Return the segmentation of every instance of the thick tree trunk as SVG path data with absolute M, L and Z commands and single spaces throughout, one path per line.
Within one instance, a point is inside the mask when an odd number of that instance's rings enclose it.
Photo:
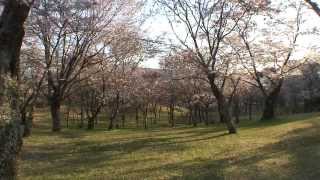
M 114 122 L 117 116 L 118 112 L 118 110 L 114 110 L 116 111 L 112 112 L 112 114 L 110 118 L 110 122 L 108 128 L 108 130 L 112 130 L 114 127 Z
M 274 97 L 269 97 L 271 96 L 267 97 L 266 98 L 264 106 L 263 114 L 262 115 L 261 120 L 270 120 L 275 118 L 275 113 L 274 109 L 275 111 L 276 101 L 275 103 L 276 98 Z
M 238 99 L 239 98 L 235 98 L 234 100 L 233 111 L 233 115 L 235 119 L 236 124 L 239 124 L 240 120 L 239 116 L 240 118 L 240 103 Z
M 61 131 L 61 120 L 60 111 L 61 103 L 59 99 L 54 97 L 50 103 L 50 107 L 52 120 L 52 130 L 53 132 L 57 132 Z
M 112 114 L 110 118 L 110 122 L 108 128 L 108 130 L 112 130 L 114 127 L 114 123 L 116 119 L 118 114 L 118 110 L 114 110 L 116 111 L 112 112 Z M 116 125 L 117 127 L 117 124 Z
M 234 124 L 230 115 L 229 108 L 229 106 L 224 96 L 220 90 L 215 84 L 214 79 L 215 81 L 214 74 L 210 74 L 208 77 L 210 83 L 211 89 L 217 101 L 218 105 L 218 111 L 220 116 L 220 120 L 225 123 L 229 132 L 229 134 L 233 134 L 238 132 L 237 131 L 235 124 Z
M 281 79 L 277 86 L 273 89 L 271 93 L 266 96 L 265 95 L 264 105 L 263 116 L 262 114 L 261 120 L 270 120 L 275 118 L 275 110 L 276 102 L 280 92 L 282 84 L 283 81 Z
M 87 129 L 90 130 L 94 129 L 95 123 L 95 118 L 94 117 L 90 117 L 89 119 L 88 117 L 88 122 Z
M 0 17 L 0 99 L 3 100 L 7 97 L 1 97 L 2 96 L 7 96 L 4 85 L 6 80 L 3 77 L 10 73 L 13 80 L 18 80 L 19 68 L 19 59 L 21 46 L 24 35 L 24 29 L 23 25 L 28 15 L 30 8 L 25 2 L 16 0 L 7 0 L 3 2 L 4 6 Z M 17 102 L 19 102 L 18 89 L 10 90 L 16 92 L 9 92 L 15 94 L 9 99 L 10 101 L 12 114 L 10 122 L 1 127 L 0 128 L 0 179 L 17 179 L 17 163 L 18 155 L 22 146 L 21 117 L 19 117 L 19 107 Z
M 232 120 L 228 107 L 225 101 L 220 99 L 220 101 L 218 101 L 218 109 L 221 120 L 225 123 L 228 129 L 230 135 L 231 134 L 237 133 L 236 127 Z
M 21 149 L 22 144 L 21 129 L 20 124 L 17 122 L 13 122 L 8 124 L 3 128 L 1 128 L 0 135 L 0 179 L 11 179 L 16 179 L 17 171 L 17 163 L 18 155 Z
M 111 130 L 114 128 L 114 122 L 118 115 L 118 114 L 120 107 L 120 96 L 119 91 L 116 95 L 115 104 L 115 106 L 111 115 L 110 120 L 109 126 L 108 129 Z M 118 128 L 118 123 L 117 121 L 116 127 Z
M 110 120 L 108 128 L 108 130 L 112 130 L 114 127 L 114 118 L 111 117 Z

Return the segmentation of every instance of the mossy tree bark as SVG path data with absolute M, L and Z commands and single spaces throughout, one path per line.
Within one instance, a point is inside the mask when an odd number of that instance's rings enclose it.
M 10 120 L 0 127 L 0 179 L 17 179 L 17 160 L 22 144 L 22 136 L 21 119 L 19 116 L 19 99 L 18 90 L 19 68 L 19 61 L 20 51 L 24 34 L 24 29 L 23 25 L 28 15 L 32 2 L 17 0 L 7 0 L 1 2 L 3 6 L 3 10 L 0 19 L 0 83 L 1 99 L 7 99 L 9 103 L 11 114 Z

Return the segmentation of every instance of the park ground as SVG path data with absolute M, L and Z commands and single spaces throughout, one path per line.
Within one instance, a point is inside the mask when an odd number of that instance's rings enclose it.
M 51 133 L 48 113 L 43 112 L 37 114 L 34 124 L 33 135 L 25 139 L 20 163 L 19 178 L 23 180 L 56 179 L 74 180 L 119 179 L 137 180 L 144 179 L 204 179 L 257 180 L 262 179 L 269 180 L 282 179 L 311 180 L 320 178 L 320 114 L 303 114 L 288 116 L 283 116 L 269 122 L 264 122 L 243 120 L 239 126 L 239 133 L 235 135 L 228 135 L 223 125 L 216 125 L 193 127 L 179 125 L 175 128 L 165 127 L 154 127 L 147 130 L 133 128 L 129 128 L 110 131 L 106 130 L 106 125 L 102 124 L 97 129 L 90 131 L 74 128 L 64 129 L 59 133 Z

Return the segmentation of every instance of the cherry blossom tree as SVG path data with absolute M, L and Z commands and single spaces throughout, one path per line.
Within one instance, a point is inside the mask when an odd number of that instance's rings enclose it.
M 226 124 L 229 131 L 229 133 L 236 133 L 236 128 L 231 118 L 228 103 L 224 91 L 226 83 L 235 67 L 234 57 L 232 57 L 233 52 L 229 42 L 226 39 L 234 34 L 238 23 L 253 10 L 259 8 L 263 8 L 269 3 L 266 1 L 250 1 L 246 2 L 240 1 L 214 0 L 215 1 L 203 0 L 192 1 L 182 0 L 172 1 L 162 0 L 158 0 L 159 4 L 163 7 L 166 14 L 178 41 L 179 41 L 182 49 L 187 49 L 193 57 L 194 62 L 205 75 L 211 87 L 211 90 L 217 100 L 220 117 Z M 185 30 L 182 35 L 179 36 L 175 29 L 179 29 L 177 28 Z
M 20 72 L 20 77 L 21 81 L 20 86 L 20 104 L 19 108 L 22 122 L 24 125 L 24 135 L 25 137 L 30 135 L 32 126 L 33 118 L 33 112 L 34 106 L 40 94 L 44 89 L 45 73 L 44 66 L 41 62 L 41 51 L 36 47 L 32 46 L 27 48 L 23 48 L 21 53 Z
M 46 66 L 48 86 L 48 91 L 47 95 L 50 106 L 52 121 L 52 131 L 60 131 L 61 127 L 60 121 L 60 108 L 62 102 L 74 85 L 82 80 L 78 78 L 81 73 L 86 71 L 92 66 L 99 63 L 102 59 L 94 57 L 100 54 L 109 54 L 108 48 L 114 37 L 112 33 L 118 22 L 123 22 L 130 21 L 130 17 L 132 17 L 138 9 L 138 6 L 133 6 L 137 1 L 113 1 L 109 0 L 89 1 L 59 1 L 57 0 L 49 1 L 42 0 L 38 1 L 32 12 L 30 22 L 30 30 L 38 39 L 40 45 L 42 45 L 45 56 L 44 61 Z M 83 75 L 82 79 L 87 79 Z
M 266 24 L 265 25 L 273 28 L 263 28 L 264 26 L 260 24 L 261 29 L 257 29 L 255 22 L 239 24 L 240 34 L 244 46 L 238 46 L 237 54 L 241 53 L 243 54 L 239 56 L 242 61 L 243 66 L 256 82 L 254 83 L 250 83 L 260 89 L 264 97 L 264 108 L 261 120 L 267 120 L 275 118 L 275 108 L 278 96 L 286 76 L 293 70 L 299 67 L 302 62 L 297 60 L 293 62 L 293 55 L 297 47 L 298 38 L 301 34 L 301 25 L 303 22 L 301 9 L 303 8 L 301 2 L 295 3 L 290 2 L 290 5 L 275 5 L 273 13 L 277 14 L 276 18 L 266 15 L 262 15 L 265 19 Z M 288 18 L 279 12 L 284 8 L 295 11 L 296 15 L 294 18 Z M 255 39 L 254 37 L 257 32 L 261 34 L 261 39 Z M 246 52 L 242 53 L 244 49 Z

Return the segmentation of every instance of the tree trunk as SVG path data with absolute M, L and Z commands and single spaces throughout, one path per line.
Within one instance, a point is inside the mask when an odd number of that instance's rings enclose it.
M 192 122 L 193 126 L 196 127 L 197 125 L 198 118 L 197 117 L 197 107 L 196 107 L 194 108 L 193 109 Z
M 320 15 L 320 9 L 319 5 L 315 2 L 314 2 L 311 0 L 305 0 L 317 14 L 319 17 Z
M 52 120 L 52 130 L 53 132 L 57 132 L 61 131 L 61 120 L 60 111 L 61 103 L 59 99 L 60 98 L 54 97 L 50 103 L 50 107 Z
M 203 121 L 201 111 L 202 111 L 200 106 L 198 109 L 198 118 L 200 123 L 204 122 Z
M 136 106 L 135 113 L 136 127 L 139 127 L 139 108 L 137 107 Z
M 174 113 L 174 106 L 172 103 L 170 106 L 170 119 L 171 127 L 174 127 L 175 126 Z
M 158 119 L 157 114 L 157 105 L 154 109 L 154 113 L 153 111 L 154 115 L 154 119 L 153 124 L 157 124 L 157 117 Z
M 110 122 L 109 125 L 108 130 L 112 130 L 114 127 L 114 122 L 117 117 L 118 113 L 118 109 L 115 109 L 113 113 L 112 111 L 112 114 L 110 118 Z M 116 125 L 117 127 L 117 124 Z
M 90 117 L 89 119 L 88 117 L 88 122 L 87 129 L 90 130 L 94 129 L 95 123 L 95 118 L 94 117 Z
M 266 96 L 265 95 L 264 105 L 263 116 L 262 114 L 261 120 L 270 120 L 275 118 L 275 108 L 277 99 L 281 89 L 282 83 L 284 81 L 280 80 L 279 84 L 275 87 L 271 93 Z
M 1 128 L 0 135 L 0 145 L 1 143 L 0 150 L 0 179 L 16 179 L 17 171 L 17 163 L 18 155 L 21 149 L 22 143 L 20 124 L 17 122 L 13 123 L 13 122 L 8 124 L 3 128 Z
M 161 116 L 162 108 L 163 107 L 159 106 L 158 115 L 159 121 L 161 118 Z
M 113 110 L 111 111 L 113 111 L 110 118 L 110 121 L 108 129 L 111 130 L 114 128 L 114 122 L 118 115 L 118 114 L 120 107 L 120 96 L 119 91 L 116 95 L 115 104 L 115 106 Z M 118 127 L 118 123 L 117 121 L 116 127 Z
M 205 125 L 208 126 L 209 124 L 209 111 L 207 107 L 205 110 Z
M 113 113 L 112 111 L 112 114 L 110 118 L 110 122 L 109 125 L 108 130 L 112 130 L 114 127 L 114 122 L 116 118 L 118 113 L 118 109 L 116 109 L 116 111 L 115 109 Z
M 220 120 L 225 123 L 229 132 L 229 134 L 233 134 L 238 132 L 237 131 L 235 124 L 234 124 L 230 115 L 229 109 L 229 105 L 226 101 L 226 99 L 220 90 L 215 84 L 214 79 L 215 81 L 214 74 L 210 74 L 208 77 L 210 83 L 211 89 L 217 101 L 218 105 L 218 111 L 220 116 Z
M 144 117 L 144 128 L 147 129 L 148 127 L 148 108 L 145 108 Z
M 94 118 L 95 126 L 98 126 L 99 120 L 98 116 L 99 112 L 97 115 L 96 114 Z
M 3 8 L 0 19 L 0 89 L 0 99 L 3 100 L 3 96 L 7 95 L 2 93 L 5 92 L 5 78 L 1 78 L 7 74 L 11 73 L 11 78 L 18 81 L 19 67 L 19 61 L 20 51 L 24 34 L 24 29 L 23 25 L 28 15 L 30 8 L 31 7 L 24 2 L 15 0 L 7 0 L 3 2 Z M 16 95 L 11 97 L 10 101 L 13 106 L 11 107 L 12 115 L 10 122 L 4 125 L 4 127 L 0 127 L 0 179 L 17 179 L 17 160 L 22 144 L 21 119 L 19 116 L 19 107 L 17 103 L 19 100 L 18 89 L 13 89 L 11 93 Z
M 114 119 L 117 121 L 115 121 L 116 123 L 116 127 L 115 125 L 116 129 L 118 129 L 120 128 L 119 122 L 119 119 L 118 118 Z
M 29 113 L 24 109 L 25 110 L 21 110 L 21 118 L 23 125 L 24 130 L 23 131 L 23 137 L 27 137 L 31 135 L 31 133 L 33 122 L 33 109 L 31 106 L 31 109 Z
M 193 111 L 192 108 L 189 108 L 188 116 L 189 114 L 188 121 L 188 125 L 191 125 L 193 120 L 192 115 L 193 115 Z
M 235 119 L 236 124 L 239 124 L 240 120 L 239 115 L 240 117 L 240 103 L 238 97 L 236 97 L 235 99 L 234 97 L 233 110 L 233 115 Z
M 219 102 L 218 100 L 218 109 L 220 117 L 222 120 L 226 125 L 228 129 L 230 135 L 231 134 L 237 133 L 236 127 L 233 122 L 231 117 L 230 114 L 228 107 L 225 101 L 224 100 L 220 100 Z
M 266 98 L 264 106 L 263 114 L 261 118 L 261 120 L 270 120 L 275 118 L 275 113 L 274 111 L 276 103 L 275 102 L 275 97 L 269 97 L 271 96 L 267 97 Z
M 249 120 L 252 120 L 252 102 L 250 100 L 249 108 L 248 112 L 249 110 Z
M 84 108 L 82 104 L 81 103 L 81 107 L 80 118 L 80 123 L 79 128 L 83 128 L 84 124 L 84 117 L 85 119 L 84 114 Z
M 114 118 L 112 116 L 110 119 L 109 127 L 108 125 L 108 130 L 112 130 L 114 126 Z
M 67 128 L 69 128 L 69 122 L 70 114 L 70 110 L 68 106 L 66 116 L 66 121 L 67 125 L 66 123 Z
M 126 117 L 124 113 L 123 113 L 121 117 L 122 123 L 122 128 L 125 128 L 125 123 Z

